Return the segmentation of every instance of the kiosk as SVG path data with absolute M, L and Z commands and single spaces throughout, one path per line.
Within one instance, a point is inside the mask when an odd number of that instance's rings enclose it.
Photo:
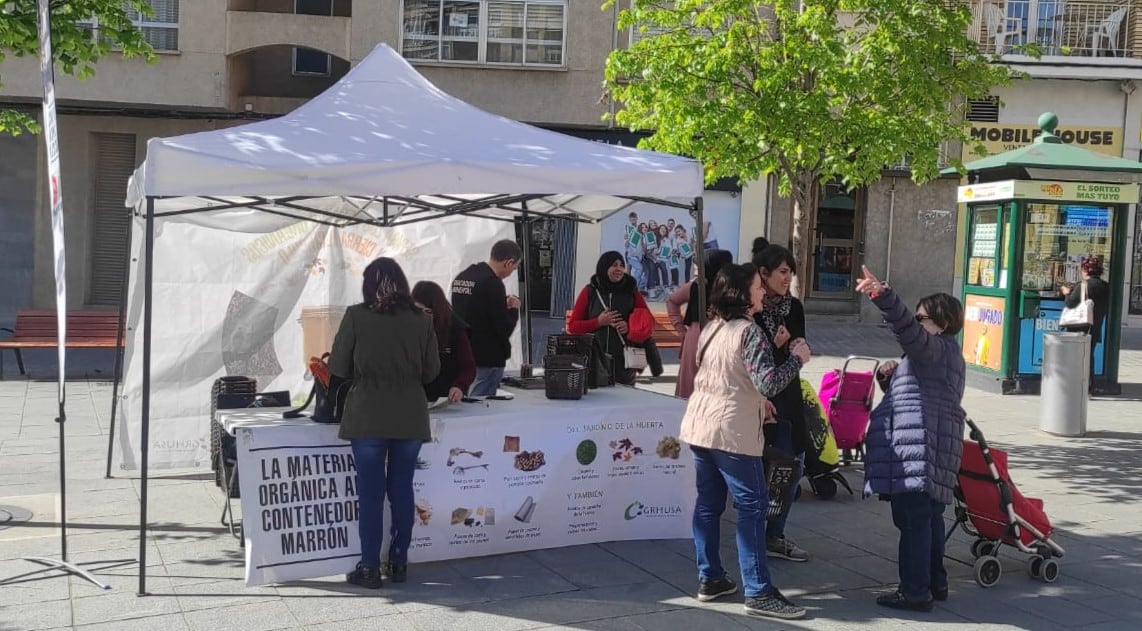
M 1033 144 L 966 164 L 968 183 L 958 188 L 958 201 L 967 205 L 962 295 L 965 311 L 962 346 L 971 385 L 1008 394 L 1039 393 L 1044 334 L 1059 330 L 1059 317 L 1064 305 L 1063 285 L 1079 290 L 1081 262 L 1093 256 L 1102 256 L 1105 270 L 1102 278 L 1110 287 L 1110 302 L 1102 329 L 1102 342 L 1093 348 L 1095 378 L 1091 390 L 1104 394 L 1119 394 L 1118 371 L 1120 335 L 1129 205 L 1138 203 L 1142 163 L 1096 153 L 1065 144 L 1054 134 L 1059 118 L 1047 112 L 1039 118 L 1040 130 Z

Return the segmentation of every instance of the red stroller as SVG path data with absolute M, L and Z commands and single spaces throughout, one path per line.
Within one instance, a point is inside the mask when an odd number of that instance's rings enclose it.
M 845 464 L 852 463 L 855 450 L 857 458 L 861 457 L 872 410 L 876 383 L 875 375 L 880 363 L 876 358 L 851 356 L 846 359 L 842 368 L 834 370 L 823 375 L 819 390 L 819 397 L 826 414 Z M 856 372 L 848 370 L 851 362 L 865 361 L 873 363 L 871 371 Z
M 970 440 L 965 440 L 956 493 L 955 523 L 948 533 L 949 540 L 957 525 L 977 540 L 970 546 L 974 561 L 975 580 L 982 587 L 993 587 L 1001 578 L 1002 568 L 997 556 L 1001 545 L 1011 546 L 1030 556 L 1027 562 L 1027 571 L 1030 576 L 1048 583 L 1055 581 L 1059 574 L 1059 565 L 1055 558 L 1064 556 L 1063 548 L 1051 540 L 1052 526 L 1043 509 L 1043 500 L 1024 497 L 1012 482 L 1007 467 L 1007 452 L 990 448 L 975 423 L 968 418 Z

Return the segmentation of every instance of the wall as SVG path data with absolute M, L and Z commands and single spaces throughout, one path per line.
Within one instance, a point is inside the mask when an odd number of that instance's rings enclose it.
M 955 189 L 960 180 L 953 178 L 941 178 L 919 186 L 906 177 L 883 177 L 868 188 L 865 227 L 865 249 L 864 262 L 882 281 L 889 282 L 910 306 L 922 297 L 937 292 L 952 292 L 955 263 L 956 225 Z M 882 320 L 879 312 L 868 300 L 860 299 L 859 304 L 860 321 L 877 323 Z
M 159 53 L 155 64 L 148 64 L 140 59 L 126 59 L 112 53 L 98 63 L 96 77 L 82 82 L 57 71 L 56 98 L 63 104 L 70 100 L 81 99 L 106 103 L 128 103 L 196 108 L 226 108 L 226 94 L 223 88 L 226 70 L 224 51 L 226 45 L 225 0 L 185 0 L 180 3 L 180 51 L 176 53 Z M 41 99 L 42 89 L 38 61 L 35 57 L 8 58 L 0 66 L 0 75 L 3 79 L 3 97 L 9 96 Z
M 59 135 L 61 147 L 61 175 L 63 191 L 67 261 L 68 309 L 77 309 L 86 304 L 91 225 L 92 217 L 93 173 L 97 156 L 93 155 L 91 133 L 96 132 L 136 134 L 136 164 L 144 160 L 147 139 L 209 130 L 231 125 L 237 121 L 227 121 L 216 124 L 212 121 L 151 119 L 111 117 L 62 116 L 59 120 Z M 34 218 L 34 261 L 29 261 L 28 268 L 33 264 L 31 302 L 20 307 L 48 308 L 55 303 L 50 214 L 42 195 L 37 195 Z M 45 190 L 44 169 L 37 164 L 35 190 Z
M 34 243 L 37 170 L 42 157 L 39 137 L 26 134 L 18 137 L 0 136 L 0 289 L 0 326 L 12 327 L 16 311 L 30 304 L 32 292 L 32 272 L 35 248 Z

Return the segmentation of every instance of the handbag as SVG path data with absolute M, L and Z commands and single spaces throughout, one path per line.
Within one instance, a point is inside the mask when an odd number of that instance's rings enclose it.
M 287 419 L 300 418 L 312 402 L 314 407 L 311 419 L 316 423 L 340 423 L 347 396 L 352 386 L 352 380 L 340 377 L 332 373 L 329 368 L 328 359 L 331 353 L 325 353 L 321 358 L 311 357 L 309 367 L 310 373 L 314 378 L 314 385 L 307 400 L 298 408 L 284 412 L 282 416 Z
M 1087 297 L 1087 282 L 1085 279 L 1081 284 L 1081 292 L 1080 301 L 1078 305 L 1074 307 L 1065 307 L 1060 314 L 1059 326 L 1089 326 L 1093 325 L 1094 319 L 1094 305 L 1092 300 Z
M 624 367 L 628 370 L 641 371 L 647 368 L 647 358 L 645 349 L 631 346 L 622 335 L 620 335 L 623 345 L 623 351 Z M 600 293 L 596 288 L 596 293 L 603 307 L 609 309 L 607 304 Z

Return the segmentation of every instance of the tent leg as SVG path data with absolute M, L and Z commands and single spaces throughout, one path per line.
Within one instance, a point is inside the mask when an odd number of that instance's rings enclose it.
M 520 299 L 521 303 L 521 328 L 523 364 L 528 366 L 532 365 L 532 330 L 529 283 L 529 273 L 531 234 L 531 220 L 526 210 L 526 202 L 523 202 L 524 210 L 521 221 L 521 244 L 522 258 L 519 265 L 519 277 L 521 293 Z
M 152 302 L 154 243 L 154 197 L 148 197 L 145 224 L 144 284 L 142 361 L 141 416 L 140 460 L 141 472 L 140 497 L 139 580 L 138 596 L 147 595 L 146 587 L 147 511 L 150 402 L 151 372 Z
M 697 278 L 702 279 L 705 273 L 705 250 L 704 243 L 706 236 L 705 231 L 704 208 L 703 198 L 699 196 L 694 198 L 691 212 L 695 219 L 696 230 L 698 238 L 695 241 L 695 255 L 699 273 Z M 707 298 L 704 291 L 698 291 L 698 306 L 699 322 L 705 322 L 706 304 Z
M 124 358 L 124 333 L 127 305 L 128 287 L 130 279 L 131 244 L 133 229 L 133 222 L 128 221 L 127 247 L 124 253 L 122 283 L 121 287 L 119 309 L 119 317 L 116 341 L 116 359 L 113 377 L 112 403 L 111 408 L 105 478 L 110 479 L 111 475 L 119 387 L 122 377 L 122 366 Z

